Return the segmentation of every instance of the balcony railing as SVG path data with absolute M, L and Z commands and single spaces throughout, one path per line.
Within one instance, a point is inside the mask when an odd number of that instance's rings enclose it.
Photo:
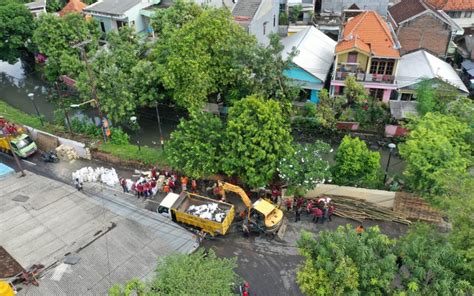
M 395 76 L 393 75 L 375 74 L 367 74 L 364 72 L 356 72 L 340 71 L 336 71 L 336 75 L 335 80 L 344 80 L 349 76 L 353 76 L 355 77 L 357 81 L 370 82 L 375 82 L 393 84 L 395 80 Z

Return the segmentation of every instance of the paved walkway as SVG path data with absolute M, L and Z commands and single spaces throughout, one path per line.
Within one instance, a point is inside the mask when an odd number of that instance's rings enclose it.
M 134 277 L 143 278 L 151 277 L 159 257 L 173 253 L 190 253 L 197 247 L 192 234 L 168 220 L 133 204 L 118 192 L 102 186 L 85 184 L 85 194 L 77 191 L 74 187 L 27 171 L 27 176 L 22 178 L 14 175 L 0 181 L 0 243 L 25 269 L 33 264 L 40 263 L 50 268 L 42 274 L 39 287 L 29 286 L 20 291 L 19 295 L 105 295 L 110 287 L 116 283 L 122 283 Z M 69 252 L 81 258 L 76 265 L 65 264 L 64 259 Z

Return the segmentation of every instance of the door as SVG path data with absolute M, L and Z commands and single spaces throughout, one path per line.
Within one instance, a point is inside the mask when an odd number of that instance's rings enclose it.
M 104 34 L 106 31 L 105 30 L 105 26 L 104 22 L 101 21 L 100 24 L 101 30 Z

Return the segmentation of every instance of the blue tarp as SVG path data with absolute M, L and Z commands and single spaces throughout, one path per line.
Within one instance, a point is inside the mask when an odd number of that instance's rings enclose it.
M 2 163 L 0 163 L 0 179 L 6 178 L 8 176 L 14 174 L 15 171 L 13 169 L 6 165 Z

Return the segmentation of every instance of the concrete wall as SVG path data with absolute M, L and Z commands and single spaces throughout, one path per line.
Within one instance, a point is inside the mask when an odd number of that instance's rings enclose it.
M 53 135 L 43 131 L 32 128 L 33 127 L 26 126 L 30 135 L 31 135 L 32 139 L 36 141 L 39 138 L 49 138 L 57 141 L 58 145 L 63 145 L 71 147 L 73 147 L 79 156 L 79 157 L 84 158 L 90 159 L 90 152 L 89 150 L 84 143 L 83 143 Z M 53 149 L 53 147 L 50 148 Z
M 257 12 L 253 20 L 249 26 L 249 33 L 255 36 L 259 43 L 265 45 L 269 45 L 269 38 L 268 38 L 271 33 L 278 34 L 279 24 L 279 0 L 263 0 L 269 2 L 263 3 Z M 266 23 L 265 34 L 263 29 L 264 23 Z M 265 5 L 270 7 L 266 9 Z
M 101 30 L 101 28 L 100 23 L 103 22 L 104 24 L 105 29 L 105 33 L 107 33 L 111 31 L 117 30 L 117 25 L 116 20 L 110 18 L 97 16 L 93 16 L 94 19 L 98 21 L 99 25 L 99 29 Z
M 387 15 L 387 12 L 389 0 L 322 0 L 321 12 L 330 11 L 328 12 L 341 13 L 344 9 L 348 9 L 352 4 L 356 4 L 360 9 L 365 10 L 375 10 L 379 14 L 384 17 Z
M 447 50 L 451 34 L 450 28 L 443 22 L 436 17 L 429 13 L 425 14 L 405 23 L 400 24 L 397 30 L 397 34 L 401 47 L 400 54 L 404 54 L 415 50 L 421 48 L 427 49 L 439 57 L 444 58 Z

